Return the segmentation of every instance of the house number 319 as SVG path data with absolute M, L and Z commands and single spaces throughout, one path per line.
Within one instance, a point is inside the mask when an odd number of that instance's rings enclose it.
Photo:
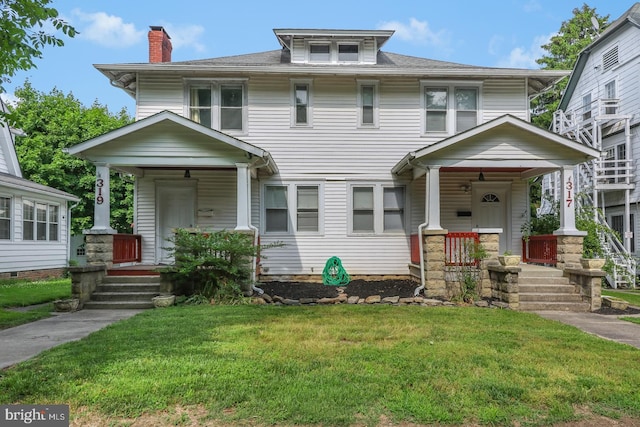
M 100 178 L 96 180 L 96 190 L 97 188 L 96 195 L 96 203 L 100 205 L 104 203 L 104 198 L 102 194 L 102 189 L 104 186 L 104 180 Z

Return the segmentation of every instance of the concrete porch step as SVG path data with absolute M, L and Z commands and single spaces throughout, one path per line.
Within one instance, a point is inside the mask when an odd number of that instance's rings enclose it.
M 160 276 L 149 275 L 127 276 L 110 276 L 108 275 L 103 278 L 102 284 L 112 284 L 135 283 L 149 283 L 160 284 Z
M 573 293 L 553 293 L 549 294 L 537 293 L 526 293 L 520 292 L 519 297 L 520 303 L 525 302 L 538 302 L 542 303 L 555 302 L 562 302 L 581 303 L 582 299 L 580 295 Z
M 568 302 L 543 302 L 521 301 L 519 306 L 519 310 L 524 311 L 565 311 L 582 312 L 586 312 L 590 311 L 590 307 L 588 303 L 584 302 L 578 302 L 574 303 Z
M 114 302 L 133 301 L 151 301 L 151 299 L 159 294 L 159 292 L 155 292 L 94 292 L 92 295 L 92 301 L 110 301 Z
M 159 283 L 116 283 L 110 283 L 104 284 L 97 286 L 96 292 L 114 292 L 112 293 L 121 292 L 153 292 L 160 293 L 160 287 Z
M 84 304 L 84 309 L 144 309 L 153 308 L 153 304 L 149 298 L 149 302 L 141 301 L 90 301 Z
M 565 282 L 566 283 L 554 284 L 526 283 L 519 283 L 518 289 L 520 293 L 531 293 L 552 294 L 571 293 L 575 293 L 575 287 Z

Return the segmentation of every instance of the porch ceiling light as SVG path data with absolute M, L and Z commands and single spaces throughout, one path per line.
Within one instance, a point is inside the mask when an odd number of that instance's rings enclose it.
M 485 181 L 485 178 L 483 174 L 482 169 L 479 174 L 478 179 L 480 181 Z
M 184 178 L 189 178 L 191 177 L 190 172 L 190 170 L 188 169 L 186 169 L 184 174 Z

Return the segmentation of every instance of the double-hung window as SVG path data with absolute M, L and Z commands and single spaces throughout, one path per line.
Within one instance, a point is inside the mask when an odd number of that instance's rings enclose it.
M 312 81 L 308 79 L 298 80 L 300 79 L 291 80 L 291 125 L 294 127 L 310 127 L 312 124 Z
M 205 126 L 222 131 L 243 132 L 246 127 L 246 86 L 244 82 L 232 81 L 221 81 L 205 82 L 195 81 L 189 83 L 187 93 L 187 114 L 190 119 Z
M 265 233 L 318 233 L 322 231 L 321 202 L 321 186 L 317 184 L 293 183 L 275 185 L 267 184 L 264 188 L 264 213 Z
M 338 44 L 338 62 L 357 62 L 359 59 L 359 44 Z
M 376 234 L 404 232 L 405 228 L 406 207 L 405 192 L 405 186 L 389 186 L 381 184 L 355 184 L 350 187 L 351 227 L 351 234 Z
M 591 111 L 592 107 L 592 98 L 591 93 L 586 93 L 582 98 L 582 120 L 586 120 L 590 119 L 592 115 Z
M 359 80 L 358 83 L 358 127 L 378 127 L 378 81 Z
M 10 240 L 11 238 L 12 210 L 11 212 L 12 203 L 12 199 L 9 197 L 0 196 L 0 240 Z
M 60 206 L 28 200 L 23 200 L 23 240 L 28 241 L 59 241 L 60 219 Z
M 314 63 L 321 62 L 319 63 L 326 62 L 331 62 L 331 55 L 330 44 L 326 43 L 314 43 L 309 45 L 309 61 Z
M 605 114 L 617 114 L 616 86 L 616 82 L 617 81 L 613 80 L 605 84 L 604 88 L 605 96 L 605 104 L 606 102 L 605 110 Z
M 424 109 L 424 122 L 423 128 L 425 133 L 444 133 L 449 134 L 463 132 L 478 125 L 480 113 L 479 85 L 462 84 L 453 84 L 442 82 L 424 82 L 420 85 L 423 89 L 421 102 Z

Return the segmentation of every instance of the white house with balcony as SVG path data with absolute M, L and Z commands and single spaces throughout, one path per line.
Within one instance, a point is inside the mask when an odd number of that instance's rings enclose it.
M 442 236 L 442 247 L 437 250 L 444 253 L 445 237 L 455 233 L 487 233 L 497 235 L 497 245 L 492 251 L 522 253 L 521 226 L 528 219 L 528 178 L 559 170 L 570 181 L 574 165 L 597 157 L 597 150 L 529 124 L 529 98 L 568 74 L 564 71 L 512 69 L 473 66 L 395 54 L 382 49 L 394 31 L 369 30 L 274 29 L 276 50 L 221 58 L 171 62 L 171 39 L 162 27 L 151 27 L 149 63 L 95 65 L 115 85 L 136 99 L 136 122 L 68 149 L 69 153 L 95 163 L 104 196 L 108 195 L 108 170 L 135 175 L 135 234 L 141 237 L 140 265 L 154 266 L 172 262 L 165 249 L 175 227 L 203 230 L 232 229 L 257 233 L 262 243 L 283 242 L 286 246 L 270 250 L 260 267 L 261 280 L 319 278 L 327 260 L 338 255 L 348 273 L 354 277 L 421 276 L 426 269 L 424 235 Z M 96 199 L 96 223 L 89 235 L 109 235 L 108 198 Z M 562 210 L 561 236 L 576 234 L 573 206 Z
M 640 193 L 637 187 L 638 165 L 636 161 L 640 156 L 640 135 L 638 128 L 640 121 L 640 42 L 640 3 L 636 3 L 612 23 L 580 53 L 554 118 L 553 131 L 601 151 L 599 158 L 576 167 L 577 189 L 582 195 L 582 203 L 597 208 L 597 220 L 613 229 L 616 233 L 603 233 L 601 237 L 607 255 L 613 259 L 618 267 L 616 274 L 609 278 L 611 286 L 634 284 L 636 260 L 640 252 L 635 237 L 638 228 Z M 548 175 L 543 182 L 544 193 L 552 200 L 559 200 L 557 175 Z

